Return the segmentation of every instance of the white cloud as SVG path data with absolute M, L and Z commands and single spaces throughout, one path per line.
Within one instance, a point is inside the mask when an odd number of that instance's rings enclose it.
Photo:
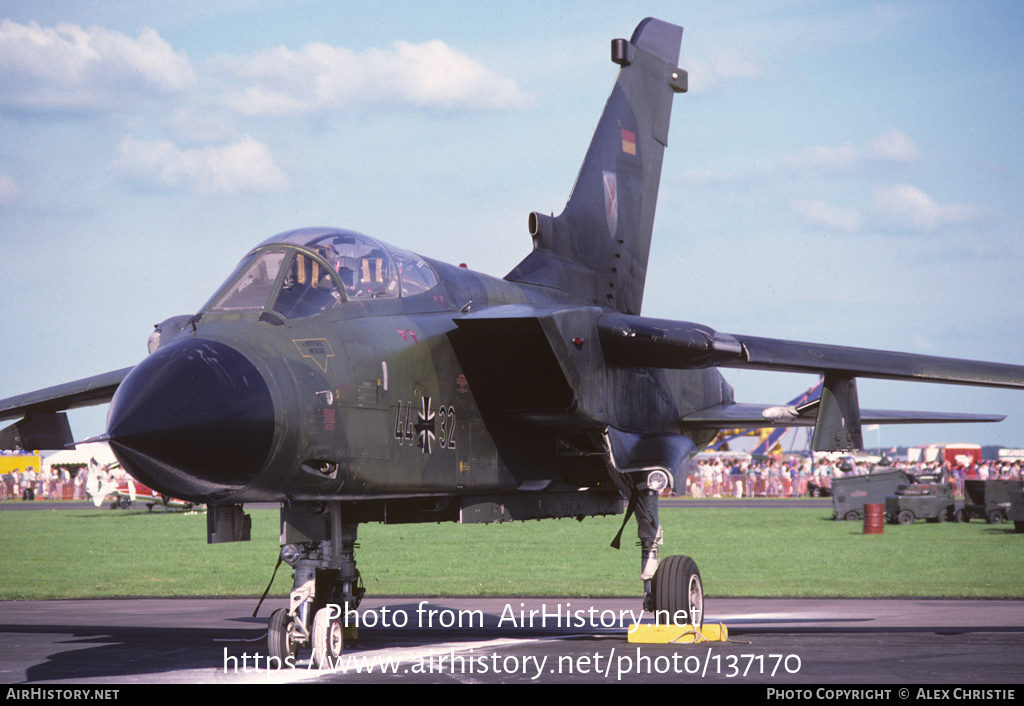
M 919 231 L 931 231 L 947 225 L 967 222 L 974 219 L 977 215 L 976 209 L 966 205 L 942 205 L 937 203 L 923 191 L 911 185 L 903 184 L 890 187 L 877 187 L 873 199 L 873 213 L 883 225 Z
M 847 233 L 860 232 L 865 226 L 921 232 L 929 232 L 946 226 L 970 222 L 979 216 L 977 209 L 967 205 L 943 205 L 938 203 L 917 187 L 903 184 L 892 186 L 879 186 L 874 189 L 872 203 L 865 215 L 855 209 L 844 208 L 822 201 L 797 201 L 792 204 L 793 211 L 808 225 Z
M 794 169 L 808 168 L 832 171 L 843 171 L 861 162 L 863 158 L 863 152 L 849 143 L 845 143 L 838 147 L 813 147 L 805 148 L 795 155 L 788 155 L 783 157 L 784 164 Z
M 722 88 L 739 80 L 762 78 L 769 73 L 752 58 L 737 51 L 719 50 L 706 59 L 690 59 L 685 62 L 688 75 L 688 90 L 694 94 Z
M 196 79 L 192 66 L 184 54 L 176 51 L 153 29 L 143 29 L 135 39 L 117 32 L 97 27 L 84 28 L 66 22 L 53 27 L 42 27 L 34 22 L 24 25 L 4 19 L 0 24 L 0 68 L 4 89 L 0 93 L 0 104 L 32 109 L 98 109 L 129 106 L 142 98 L 181 91 L 193 85 Z
M 519 90 L 514 81 L 487 68 L 477 61 L 437 40 L 420 44 L 397 42 L 387 49 L 372 49 L 359 53 L 340 47 L 312 43 L 297 51 L 281 47 L 246 58 L 222 57 L 210 63 L 214 71 L 248 85 L 227 92 L 222 102 L 232 109 L 247 115 L 291 115 L 364 106 L 401 106 L 443 111 L 466 109 L 475 110 L 500 110 L 517 109 L 529 104 L 532 100 Z
M 793 210 L 804 219 L 805 223 L 809 225 L 842 232 L 853 233 L 861 229 L 863 222 L 861 214 L 855 210 L 838 207 L 822 201 L 801 201 L 793 204 Z
M 182 188 L 199 193 L 265 193 L 283 190 L 288 187 L 287 178 L 277 166 L 270 151 L 266 146 L 247 136 L 232 144 L 199 148 L 182 149 L 168 141 L 144 141 L 128 136 L 122 140 L 117 157 L 112 166 L 115 171 L 127 178 L 174 188 Z
M 919 162 L 922 156 L 915 142 L 906 135 L 894 129 L 890 129 L 888 132 L 868 140 L 865 146 L 864 152 L 866 159 L 888 162 Z
M 0 203 L 13 203 L 16 199 L 19 193 L 18 187 L 15 182 L 11 177 L 0 175 Z
M 909 163 L 921 160 L 921 154 L 915 142 L 909 137 L 894 128 L 885 133 L 867 140 L 863 146 L 857 146 L 848 142 L 836 147 L 824 147 L 818 146 L 806 148 L 793 155 L 783 156 L 783 164 L 794 169 L 811 169 L 838 172 L 847 171 L 859 166 L 870 163 Z

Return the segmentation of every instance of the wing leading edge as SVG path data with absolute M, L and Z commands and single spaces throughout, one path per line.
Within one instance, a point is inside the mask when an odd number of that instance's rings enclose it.
M 997 422 L 1006 417 L 995 415 L 953 414 L 885 410 L 860 410 L 856 386 L 857 377 L 1019 389 L 1024 389 L 1024 366 L 849 347 L 808 343 L 720 333 L 698 324 L 611 313 L 602 316 L 597 324 L 602 346 L 609 361 L 619 365 L 690 369 L 719 367 L 820 374 L 825 376 L 821 399 L 803 406 L 718 405 L 688 415 L 682 420 L 688 427 L 709 429 L 744 425 L 815 426 L 812 449 L 821 451 L 863 448 L 862 424 L 973 422 Z
M 0 421 L 22 417 L 20 421 L 0 431 L 0 448 L 48 449 L 65 447 L 74 443 L 64 411 L 109 402 L 117 388 L 132 368 L 125 368 L 5 399 L 0 401 Z
M 612 362 L 628 366 L 645 366 L 684 369 L 711 367 L 743 368 L 772 371 L 838 375 L 842 376 L 1024 389 L 1024 366 L 869 349 L 790 341 L 720 333 L 698 324 L 619 314 L 604 314 L 598 324 L 602 345 Z

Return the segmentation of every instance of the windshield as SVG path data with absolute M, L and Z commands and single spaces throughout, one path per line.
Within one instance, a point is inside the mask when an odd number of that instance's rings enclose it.
M 305 229 L 284 233 L 264 242 L 241 262 L 220 292 L 213 298 L 207 309 L 226 312 L 270 309 L 287 318 L 299 318 L 328 310 L 344 300 L 361 300 L 409 296 L 427 291 L 437 285 L 438 280 L 430 266 L 420 257 L 410 252 L 389 248 L 375 239 L 351 231 L 319 229 Z
M 287 318 L 298 318 L 315 314 L 334 307 L 342 300 L 338 284 L 326 265 L 310 254 L 290 249 L 269 248 L 255 251 L 241 263 L 225 288 L 214 299 L 209 308 L 214 311 L 249 311 L 269 308 Z

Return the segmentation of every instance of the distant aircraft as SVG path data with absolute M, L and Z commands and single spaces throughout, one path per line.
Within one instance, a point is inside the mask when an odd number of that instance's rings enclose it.
M 621 68 L 565 208 L 559 216 L 529 214 L 533 251 L 502 280 L 442 263 L 343 229 L 309 228 L 276 235 L 253 248 L 199 313 L 167 319 L 152 335 L 149 355 L 136 366 L 0 401 L 0 418 L 25 417 L 0 435 L 9 444 L 44 438 L 71 442 L 64 409 L 111 401 L 105 439 L 134 478 L 165 494 L 208 505 L 208 542 L 248 539 L 245 502 L 281 502 L 282 559 L 295 568 L 289 607 L 272 613 L 268 635 L 271 655 L 285 660 L 307 644 L 321 660 L 340 654 L 344 638 L 333 604 L 356 608 L 364 593 L 354 556 L 359 523 L 484 522 L 619 514 L 636 515 L 645 609 L 699 624 L 703 613 L 703 583 L 694 559 L 678 555 L 659 560 L 658 490 L 683 480 L 689 457 L 723 428 L 814 425 L 814 450 L 860 448 L 862 423 L 997 421 L 995 416 L 860 410 L 856 377 L 1024 388 L 1024 366 L 958 360 L 719 333 L 704 325 L 640 316 L 659 181 L 674 94 L 687 90 L 687 74 L 677 67 L 683 28 L 646 18 L 629 39 L 612 40 L 611 59 Z M 811 405 L 738 405 L 718 366 L 824 374 L 821 398 Z
M 790 429 L 789 427 L 760 427 L 756 428 L 720 430 L 708 447 L 712 450 L 719 450 L 723 446 L 734 439 L 756 435 L 759 439 L 758 443 L 750 453 L 751 456 L 765 456 L 770 455 Z M 816 403 L 820 398 L 824 375 L 814 385 L 802 394 L 788 402 L 785 406 L 796 408 L 807 404 Z
M 127 509 L 137 502 L 144 503 L 149 511 L 158 505 L 168 508 L 179 509 L 191 509 L 194 503 L 171 498 L 137 482 L 129 476 L 119 480 L 112 476 L 113 467 L 102 467 L 94 464 L 89 466 L 85 486 L 87 496 L 98 509 L 107 500 L 111 501 L 110 509 Z M 120 464 L 114 464 L 118 469 Z

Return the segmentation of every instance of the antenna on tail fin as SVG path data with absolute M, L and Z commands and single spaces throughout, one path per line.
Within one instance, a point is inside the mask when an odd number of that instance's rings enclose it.
M 574 301 L 631 314 L 640 314 L 663 157 L 667 141 L 673 94 L 687 91 L 687 73 L 677 67 L 683 28 L 650 18 L 640 23 L 629 40 L 613 39 L 610 58 L 621 67 L 563 213 L 556 217 L 530 213 L 529 224 L 535 250 L 507 276 L 508 280 L 546 285 L 565 289 Z

